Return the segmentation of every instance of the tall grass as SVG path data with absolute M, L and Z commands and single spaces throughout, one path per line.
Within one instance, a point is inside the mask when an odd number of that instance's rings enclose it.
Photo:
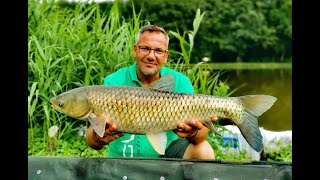
M 180 41 L 181 52 L 173 50 L 169 51 L 172 53 L 179 54 L 180 58 L 177 60 L 172 60 L 167 63 L 166 66 L 170 67 L 187 75 L 193 85 L 194 89 L 195 89 L 195 93 L 200 94 L 205 94 L 221 96 L 229 96 L 228 92 L 229 88 L 225 82 L 219 81 L 219 75 L 224 72 L 220 70 L 213 70 L 207 63 L 203 62 L 198 63 L 192 66 L 190 64 L 191 55 L 193 48 L 194 44 L 194 40 L 199 28 L 205 12 L 201 13 L 200 9 L 198 9 L 195 16 L 193 23 L 193 30 L 185 30 L 182 35 L 178 32 L 170 31 L 168 32 Z M 186 38 L 187 35 L 188 41 Z
M 29 128 L 41 130 L 44 139 L 47 139 L 47 130 L 53 125 L 58 125 L 60 130 L 60 137 L 65 133 L 70 132 L 70 127 L 75 124 L 83 123 L 84 122 L 70 123 L 70 118 L 58 113 L 51 108 L 49 102 L 50 98 L 62 92 L 76 87 L 97 84 L 102 84 L 103 78 L 117 69 L 132 63 L 134 60 L 132 54 L 132 46 L 135 40 L 134 36 L 138 31 L 140 26 L 139 15 L 133 11 L 134 17 L 131 21 L 127 22 L 123 19 L 121 19 L 118 11 L 117 2 L 115 2 L 110 12 L 100 12 L 99 4 L 92 4 L 78 3 L 74 9 L 60 8 L 59 3 L 47 2 L 40 3 L 35 0 L 30 0 L 28 7 L 28 86 L 29 93 L 28 100 L 28 120 Z M 29 144 L 33 144 L 34 136 L 33 131 L 28 135 L 31 136 Z M 66 127 L 69 131 L 65 131 Z

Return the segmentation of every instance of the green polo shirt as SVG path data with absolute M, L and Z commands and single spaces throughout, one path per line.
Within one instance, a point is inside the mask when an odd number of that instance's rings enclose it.
M 161 157 L 153 148 L 149 142 L 146 135 L 142 135 L 130 134 L 126 133 L 125 135 L 112 141 L 109 145 L 108 150 L 108 157 Z M 133 65 L 120 69 L 112 74 L 104 78 L 104 85 L 131 86 L 142 86 L 141 82 L 138 79 L 136 71 L 136 62 Z M 172 74 L 174 78 L 175 83 L 174 92 L 189 93 L 194 93 L 194 90 L 190 81 L 187 76 L 183 74 L 172 69 L 163 66 L 160 70 L 160 76 L 163 76 L 167 74 Z M 167 139 L 167 143 L 166 147 L 168 147 L 172 141 L 178 139 L 178 136 L 172 131 L 166 131 Z

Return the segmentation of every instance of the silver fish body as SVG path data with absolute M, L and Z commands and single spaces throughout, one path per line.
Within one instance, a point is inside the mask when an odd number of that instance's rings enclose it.
M 240 98 L 227 98 L 196 94 L 192 94 L 176 93 L 140 87 L 91 86 L 78 89 L 84 93 L 95 114 L 99 114 L 104 113 L 108 115 L 111 122 L 117 124 L 118 131 L 132 133 L 136 134 L 159 133 L 164 131 L 176 129 L 178 122 L 187 121 L 191 119 L 196 119 L 202 123 L 209 121 L 211 116 L 216 116 L 229 118 L 234 120 L 235 123 L 241 123 L 244 109 L 243 105 L 239 99 Z
M 262 150 L 262 136 L 259 130 L 257 118 L 272 106 L 276 99 L 275 97 L 267 95 L 250 95 L 235 97 L 219 97 L 210 95 L 198 94 L 175 93 L 166 89 L 170 86 L 172 90 L 172 84 L 166 81 L 172 82 L 171 75 L 160 78 L 165 85 L 162 87 L 158 81 L 148 87 L 110 86 L 96 85 L 76 88 L 58 95 L 50 100 L 53 108 L 63 113 L 72 117 L 84 120 L 89 120 L 95 131 L 102 137 L 105 129 L 105 122 L 96 122 L 96 118 L 90 119 L 90 115 L 106 114 L 109 120 L 117 126 L 117 131 L 136 134 L 143 134 L 152 135 L 159 134 L 166 131 L 176 129 L 178 122 L 186 122 L 192 119 L 195 119 L 201 122 L 209 128 L 215 130 L 212 125 L 211 117 L 216 116 L 229 119 L 238 127 L 250 146 L 258 152 Z

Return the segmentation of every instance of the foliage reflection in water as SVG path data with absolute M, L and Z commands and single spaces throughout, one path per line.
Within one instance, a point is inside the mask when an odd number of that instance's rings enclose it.
M 259 126 L 271 131 L 277 131 L 292 130 L 292 69 L 277 69 L 273 70 L 267 69 L 261 69 L 257 70 L 227 70 L 221 75 L 220 79 L 227 82 L 231 90 L 238 89 L 230 96 L 238 96 L 252 94 L 265 94 L 272 95 L 278 98 L 275 104 L 269 110 L 259 117 Z

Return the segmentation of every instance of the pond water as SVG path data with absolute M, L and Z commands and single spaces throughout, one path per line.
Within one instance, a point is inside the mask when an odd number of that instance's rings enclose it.
M 220 76 L 220 80 L 225 81 L 229 85 L 231 90 L 238 89 L 230 96 L 239 96 L 253 94 L 264 94 L 271 95 L 277 97 L 277 100 L 273 106 L 259 117 L 258 116 L 258 120 L 259 126 L 267 130 L 273 131 L 277 131 L 292 130 L 292 69 L 262 69 L 256 70 L 224 70 L 224 73 Z

